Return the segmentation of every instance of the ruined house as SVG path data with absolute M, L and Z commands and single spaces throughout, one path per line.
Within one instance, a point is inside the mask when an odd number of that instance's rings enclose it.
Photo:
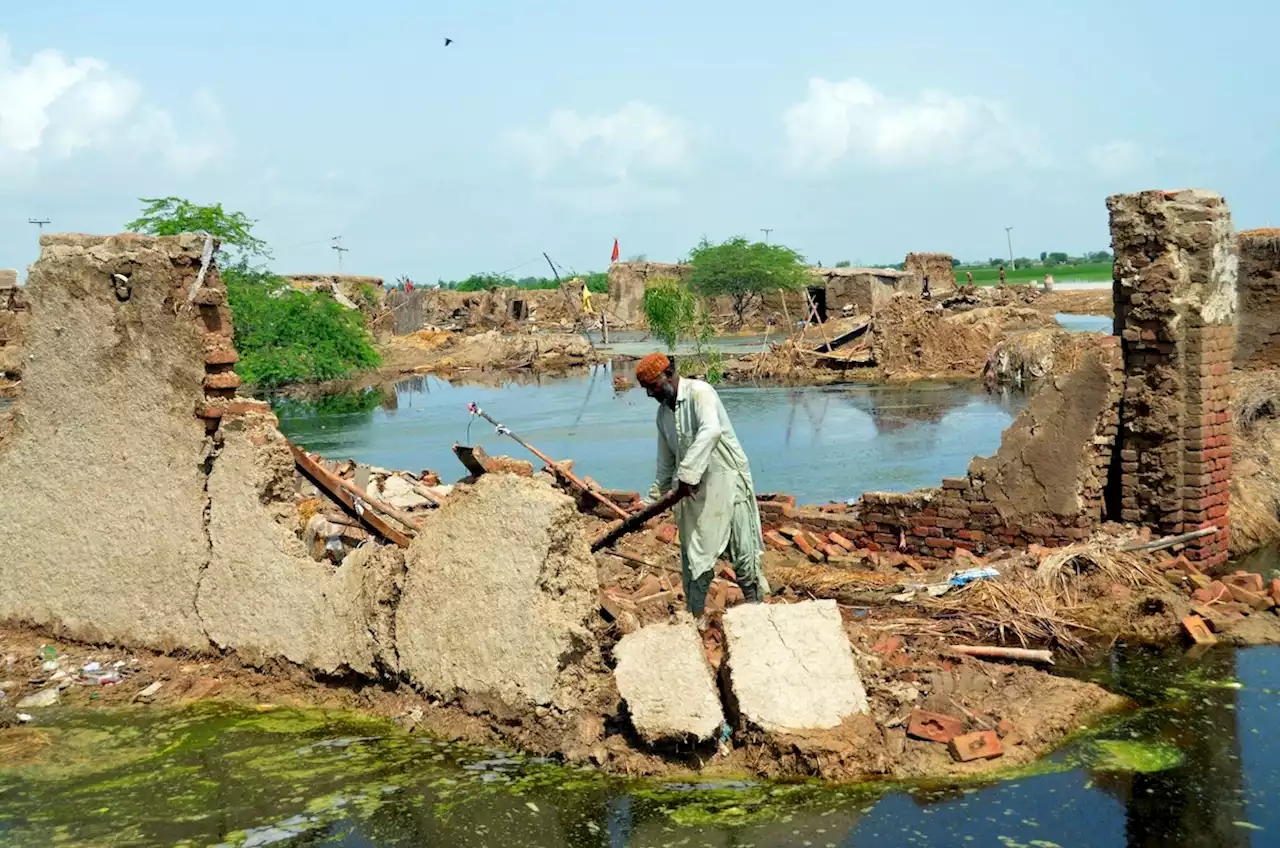
M 28 316 L 24 289 L 17 284 L 17 271 L 10 269 L 0 269 L 0 393 L 6 392 L 11 385 L 21 379 L 23 367 L 23 343 L 24 329 Z

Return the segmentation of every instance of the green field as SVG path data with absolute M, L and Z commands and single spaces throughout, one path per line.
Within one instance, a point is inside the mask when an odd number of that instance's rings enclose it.
M 1046 272 L 1052 273 L 1055 283 L 1090 281 L 1110 281 L 1112 277 L 1112 263 L 1108 262 L 1101 263 L 1071 264 L 1044 267 L 1033 266 L 1012 271 L 1006 266 L 1007 283 L 1026 283 L 1042 281 Z M 972 272 L 975 285 L 993 285 L 999 283 L 999 269 L 989 267 L 971 268 L 957 267 L 955 271 L 957 282 L 963 285 L 966 281 L 965 271 Z

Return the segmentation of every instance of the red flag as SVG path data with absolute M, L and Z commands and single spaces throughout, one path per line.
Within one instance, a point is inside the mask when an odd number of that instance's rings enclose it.
M 616 237 L 615 238 L 613 245 L 612 253 L 611 258 L 611 262 L 615 262 L 618 261 L 620 253 L 619 248 L 619 243 Z

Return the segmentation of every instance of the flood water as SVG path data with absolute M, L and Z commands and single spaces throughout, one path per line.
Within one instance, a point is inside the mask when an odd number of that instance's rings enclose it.
M 575 459 L 575 473 L 588 475 L 607 488 L 647 491 L 655 473 L 656 404 L 637 388 L 615 394 L 612 367 L 605 364 L 581 375 L 491 386 L 456 384 L 431 376 L 399 383 L 390 393 L 328 399 L 319 403 L 275 402 L 284 435 L 313 451 L 335 459 L 348 458 L 387 468 L 436 470 L 447 481 L 466 473 L 451 451 L 453 443 L 480 443 L 488 453 L 531 458 L 524 449 L 466 411 L 471 401 L 553 459 Z M 722 387 L 719 392 L 751 463 L 757 491 L 794 493 L 803 502 L 843 501 L 869 490 L 904 491 L 937 484 L 943 476 L 962 476 L 974 454 L 989 454 L 998 447 L 1002 432 L 1025 401 L 1020 394 L 989 395 L 978 383 L 913 383 L 902 387 L 874 384 L 800 388 Z
M 1113 317 L 1104 315 L 1088 315 L 1065 313 L 1055 313 L 1054 318 L 1064 329 L 1074 332 L 1100 332 L 1110 335 L 1113 330 Z
M 978 846 L 1221 847 L 1276 845 L 1280 829 L 1280 738 L 1271 727 L 1280 706 L 1280 648 L 1216 649 L 1200 658 L 1121 646 L 1087 675 L 1132 698 L 1143 708 L 1096 728 L 1028 770 L 979 783 L 826 787 L 812 783 L 776 784 L 748 780 L 710 784 L 620 780 L 586 767 L 566 767 L 509 751 L 471 749 L 404 734 L 389 723 L 350 715 L 277 709 L 264 711 L 205 703 L 186 710 L 42 711 L 35 730 L 0 731 L 0 762 L 0 845 L 543 846 L 547 848 L 637 846 Z

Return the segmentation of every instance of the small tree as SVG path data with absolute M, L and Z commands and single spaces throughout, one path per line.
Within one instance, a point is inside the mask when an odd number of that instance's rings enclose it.
M 793 290 L 804 287 L 810 277 L 804 258 L 795 251 L 780 244 L 753 243 L 742 237 L 735 237 L 717 245 L 705 239 L 690 252 L 691 275 L 690 284 L 694 291 L 705 297 L 730 296 L 737 323 L 741 327 L 749 309 L 762 301 L 765 293 Z
M 669 351 L 674 352 L 680 340 L 696 336 L 699 309 L 697 299 L 689 287 L 680 280 L 670 277 L 655 277 L 646 282 L 643 300 L 643 308 L 650 331 L 665 343 Z
M 238 259 L 260 258 L 271 259 L 271 253 L 266 243 L 252 235 L 252 228 L 256 222 L 239 212 L 226 212 L 220 203 L 209 206 L 200 206 L 179 197 L 139 198 L 145 206 L 140 216 L 126 225 L 128 231 L 158 236 L 178 235 L 184 233 L 206 233 L 220 240 L 220 251 L 238 253 Z

